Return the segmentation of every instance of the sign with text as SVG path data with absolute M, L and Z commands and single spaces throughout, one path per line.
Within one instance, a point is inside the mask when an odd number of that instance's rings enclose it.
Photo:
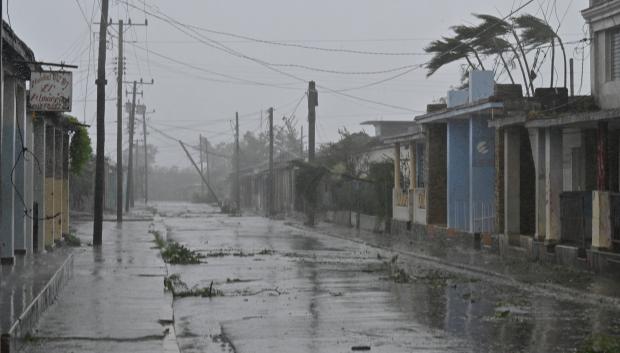
M 67 112 L 72 110 L 72 72 L 48 71 L 31 72 L 29 103 L 29 107 L 31 111 Z

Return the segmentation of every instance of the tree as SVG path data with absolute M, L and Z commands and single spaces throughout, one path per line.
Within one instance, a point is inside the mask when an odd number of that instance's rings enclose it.
M 328 144 L 321 146 L 317 158 L 319 162 L 337 174 L 343 174 L 357 178 L 368 172 L 368 156 L 367 154 L 368 148 L 377 143 L 376 139 L 363 132 L 350 133 L 346 128 L 339 129 L 340 139 L 338 142 Z
M 522 30 L 521 35 L 521 39 L 526 46 L 535 47 L 539 47 L 543 45 L 550 45 L 552 53 L 551 66 L 551 88 L 554 84 L 555 62 L 555 41 L 557 40 L 562 50 L 564 61 L 564 87 L 567 87 L 567 61 L 566 52 L 562 41 L 560 37 L 552 27 L 544 20 L 536 17 L 530 14 L 525 14 L 514 18 L 515 25 Z
M 470 53 L 467 46 L 460 40 L 456 38 L 442 37 L 442 39 L 433 41 L 423 50 L 426 52 L 434 55 L 425 66 L 427 69 L 427 77 L 431 76 L 442 67 L 451 63 L 464 59 L 467 61 L 469 67 L 472 69 L 476 68 L 469 58 Z

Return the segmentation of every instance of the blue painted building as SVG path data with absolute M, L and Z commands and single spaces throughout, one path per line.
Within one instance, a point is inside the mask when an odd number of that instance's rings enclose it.
M 470 73 L 470 80 L 468 88 L 448 92 L 446 109 L 416 117 L 416 121 L 424 125 L 446 124 L 447 163 L 446 170 L 446 215 L 448 228 L 475 233 L 493 233 L 495 222 L 495 129 L 487 127 L 495 110 L 503 108 L 503 104 L 489 99 L 494 93 L 495 85 L 492 71 L 475 71 Z M 432 155 L 433 150 L 427 152 Z

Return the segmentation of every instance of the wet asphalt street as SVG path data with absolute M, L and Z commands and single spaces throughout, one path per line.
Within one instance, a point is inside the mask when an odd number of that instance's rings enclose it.
M 200 265 L 167 265 L 167 274 L 178 274 L 188 287 L 203 288 L 211 286 L 216 296 L 175 298 L 173 305 L 177 341 L 182 352 L 348 352 L 368 349 L 372 352 L 573 352 L 591 334 L 620 334 L 620 307 L 607 303 L 593 303 L 577 296 L 543 293 L 533 290 L 518 282 L 508 283 L 465 271 L 452 271 L 428 261 L 418 261 L 414 258 L 394 259 L 392 253 L 354 242 L 319 233 L 278 221 L 252 216 L 236 217 L 220 214 L 207 206 L 180 204 L 159 204 L 155 226 L 167 228 L 167 237 L 207 256 Z M 401 273 L 397 264 L 405 261 L 408 274 Z

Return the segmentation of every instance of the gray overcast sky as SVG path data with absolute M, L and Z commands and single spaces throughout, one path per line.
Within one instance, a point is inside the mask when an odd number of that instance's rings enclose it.
M 197 143 L 199 133 L 206 135 L 214 143 L 232 140 L 231 121 L 236 110 L 241 114 L 241 131 L 264 129 L 259 111 L 274 105 L 276 122 L 284 115 L 290 115 L 307 88 L 306 83 L 270 70 L 252 61 L 227 54 L 183 33 L 169 24 L 126 5 L 125 1 L 139 8 L 145 8 L 143 0 L 111 0 L 110 17 L 115 21 L 129 17 L 136 23 L 149 19 L 149 27 L 133 27 L 125 32 L 126 80 L 155 78 L 155 86 L 144 86 L 144 102 L 157 112 L 150 117 L 154 126 L 180 139 Z M 384 52 L 422 53 L 425 44 L 448 33 L 451 25 L 474 23 L 471 13 L 507 14 L 526 0 L 472 0 L 465 2 L 450 0 L 318 0 L 313 2 L 297 0 L 240 1 L 236 0 L 146 0 L 146 8 L 149 12 L 158 11 L 184 24 L 274 41 L 331 48 Z M 94 125 L 90 130 L 94 141 L 96 46 L 92 33 L 98 31 L 98 26 L 87 23 L 99 21 L 99 0 L 18 0 L 5 3 L 4 19 L 9 18 L 13 29 L 33 50 L 39 61 L 63 61 L 81 66 L 74 73 L 74 115 Z M 428 103 L 444 95 L 450 87 L 459 84 L 459 67 L 453 64 L 427 79 L 423 69 L 413 71 L 401 77 L 379 85 L 346 92 L 358 97 L 408 109 L 401 109 L 365 102 L 319 89 L 317 140 L 323 142 L 336 140 L 338 127 L 361 130 L 360 122 L 373 119 L 394 120 L 410 119 Z M 429 58 L 424 55 L 397 56 L 349 54 L 269 45 L 206 32 L 198 33 L 244 54 L 270 63 L 303 65 L 338 71 L 381 71 L 408 65 L 421 64 Z M 551 19 L 553 26 L 561 20 L 560 32 L 568 43 L 584 37 L 584 22 L 579 12 L 588 6 L 587 0 L 536 0 L 523 11 L 540 15 L 540 9 L 557 8 Z M 301 68 L 278 67 L 304 81 L 315 80 L 317 84 L 336 90 L 362 86 L 394 75 L 399 72 L 368 75 L 349 75 L 309 71 Z M 116 37 L 109 42 L 107 65 L 107 95 L 110 99 L 106 107 L 106 154 L 115 157 L 116 90 L 114 61 L 117 54 Z M 177 144 L 152 132 L 148 137 L 159 147 L 158 164 L 186 166 L 188 162 Z M 583 56 L 577 45 L 569 43 L 567 50 L 569 57 L 575 57 L 577 88 L 580 83 L 582 56 L 585 68 L 582 93 L 589 93 L 588 48 Z M 305 99 L 296 111 L 297 123 L 305 125 L 307 108 Z M 246 80 L 241 81 L 216 75 L 222 74 Z M 265 83 L 273 86 L 261 86 L 247 81 Z M 179 61 L 194 67 L 183 66 Z

